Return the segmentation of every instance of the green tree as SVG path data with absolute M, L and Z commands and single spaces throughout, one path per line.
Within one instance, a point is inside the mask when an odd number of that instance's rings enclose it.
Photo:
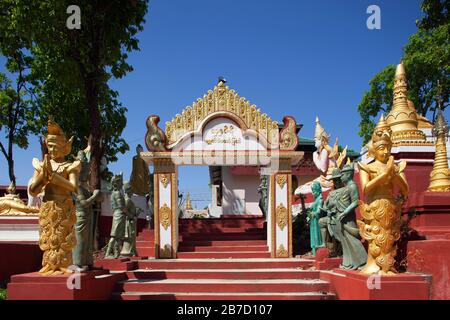
M 16 185 L 16 179 L 14 167 L 14 145 L 24 149 L 28 148 L 28 137 L 29 133 L 36 132 L 36 126 L 34 122 L 35 110 L 34 104 L 32 100 L 33 94 L 29 85 L 28 79 L 26 58 L 18 51 L 15 59 L 9 59 L 7 65 L 9 70 L 16 73 L 15 87 L 12 80 L 7 78 L 5 74 L 0 73 L 0 133 L 2 138 L 4 137 L 5 141 L 0 140 L 0 150 L 7 162 L 8 168 L 9 180 Z
M 117 160 L 116 154 L 126 152 L 129 147 L 121 135 L 126 124 L 125 109 L 118 100 L 118 92 L 110 89 L 109 80 L 121 78 L 134 69 L 127 62 L 129 52 L 139 49 L 136 34 L 143 29 L 144 19 L 148 6 L 148 0 L 105 0 L 79 1 L 78 5 L 81 13 L 81 29 L 71 29 L 66 24 L 72 13 L 67 13 L 67 8 L 71 5 L 77 5 L 77 1 L 55 0 L 30 1 L 26 0 L 2 0 L 3 8 L 0 12 L 0 26 L 19 26 L 19 36 L 33 57 L 32 74 L 36 80 L 35 85 L 38 90 L 39 117 L 37 124 L 44 132 L 47 118 L 50 113 L 64 129 L 67 135 L 73 135 L 76 139 L 74 149 L 84 148 L 88 138 L 91 146 L 91 187 L 100 187 L 100 162 L 103 155 L 110 161 Z
M 424 117 L 430 112 L 432 120 L 440 100 L 442 109 L 446 108 L 449 102 L 450 84 L 450 21 L 449 16 L 450 0 L 423 0 L 421 7 L 425 16 L 417 22 L 418 30 L 409 40 L 403 50 L 404 54 L 402 58 L 406 69 L 408 85 L 408 97 L 415 105 L 417 112 Z M 361 118 L 359 135 L 364 138 L 364 143 L 369 141 L 380 113 L 387 113 L 391 110 L 393 98 L 393 83 L 395 75 L 395 65 L 388 65 L 369 82 L 370 90 L 365 92 L 358 107 Z

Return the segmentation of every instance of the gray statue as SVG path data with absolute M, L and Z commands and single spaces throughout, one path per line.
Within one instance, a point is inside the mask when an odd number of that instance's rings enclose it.
M 334 190 L 330 192 L 324 205 L 323 208 L 327 213 L 327 227 L 330 234 L 342 245 L 343 261 L 340 268 L 356 270 L 367 262 L 367 254 L 359 238 L 359 230 L 356 224 L 356 217 L 355 210 L 358 205 L 358 200 L 359 196 L 357 187 L 353 180 L 353 168 L 349 163 L 341 170 L 337 168 L 333 169 L 332 175 L 334 186 Z
M 260 185 L 259 185 L 257 190 L 260 195 L 259 206 L 265 218 L 267 217 L 268 205 L 268 198 L 267 196 L 268 192 L 267 181 L 267 176 L 265 175 L 261 175 L 260 178 Z
M 128 182 L 124 182 L 125 203 L 126 225 L 125 232 L 125 236 L 122 250 L 121 254 L 124 256 L 137 256 L 136 245 L 137 223 L 138 216 L 142 211 L 142 209 L 136 207 L 132 199 L 133 192 L 131 184 Z
M 106 253 L 106 258 L 110 259 L 113 258 L 119 258 L 125 234 L 126 221 L 125 206 L 125 201 L 124 197 L 121 192 L 123 184 L 123 177 L 122 172 L 121 174 L 113 176 L 110 183 L 111 191 L 111 204 L 113 212 L 113 218 L 110 241 L 109 241 Z
M 321 217 L 318 222 L 320 227 L 322 240 L 330 252 L 330 257 L 335 257 L 341 255 L 341 246 L 336 235 L 336 229 L 333 227 L 336 222 L 336 217 L 338 213 L 336 206 L 339 202 L 342 197 L 343 191 L 342 187 L 344 186 L 341 180 L 341 173 L 339 169 L 335 168 L 332 172 L 332 177 L 334 188 L 334 190 L 329 193 L 326 200 L 321 208 L 321 211 L 326 213 L 326 216 Z
M 346 190 L 345 202 L 346 208 L 337 216 L 337 220 L 341 223 L 336 224 L 340 230 L 339 234 L 342 235 L 340 239 L 338 239 L 341 243 L 343 251 L 343 261 L 341 267 L 345 269 L 350 269 L 355 270 L 364 265 L 367 260 L 367 254 L 365 249 L 361 242 L 360 238 L 359 229 L 356 223 L 356 215 L 355 210 L 358 206 L 359 195 L 358 188 L 353 179 L 354 169 L 353 165 L 349 163 L 344 166 L 341 172 L 341 180 L 346 186 L 342 189 Z
M 76 222 L 75 227 L 77 244 L 73 251 L 73 264 L 78 267 L 78 272 L 87 271 L 92 268 L 93 264 L 94 221 L 94 217 L 92 205 L 100 194 L 100 190 L 95 190 L 92 195 L 88 190 L 89 168 L 89 163 L 84 151 L 80 151 L 77 156 L 77 158 L 81 163 L 81 168 L 79 176 L 78 188 L 77 195 L 73 194 L 76 210 Z

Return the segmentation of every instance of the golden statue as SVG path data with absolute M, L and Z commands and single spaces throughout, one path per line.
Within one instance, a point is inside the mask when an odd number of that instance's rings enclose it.
M 40 249 L 44 251 L 42 264 L 42 268 L 39 272 L 49 275 L 52 274 L 56 275 L 69 272 L 68 267 L 72 265 L 72 250 L 76 244 L 76 239 L 74 226 L 76 221 L 75 207 L 71 196 L 71 192 L 76 193 L 80 166 L 80 161 L 69 162 L 64 158 L 71 152 L 73 137 L 67 141 L 65 134 L 58 124 L 54 122 L 51 116 L 48 121 L 48 134 L 45 140 L 48 151 L 42 162 L 35 158 L 33 160 L 33 166 L 35 170 L 29 189 L 32 196 L 35 196 L 42 191 L 44 192 L 43 200 L 39 214 L 40 236 L 39 243 Z
M 20 198 L 16 193 L 16 188 L 14 184 L 15 183 L 11 183 L 9 187 L 6 189 L 7 193 L 2 197 L 0 197 L 0 215 L 23 215 L 34 214 L 39 212 L 39 208 L 32 206 L 27 206 Z
M 143 147 L 139 144 L 136 148 L 136 154 L 133 158 L 132 167 L 132 171 L 130 179 L 131 189 L 133 193 L 140 196 L 144 196 L 150 193 L 150 173 L 148 165 L 141 157 L 140 155 L 143 151 Z
M 390 275 L 397 273 L 394 266 L 397 249 L 395 242 L 400 238 L 401 214 L 401 207 L 408 194 L 409 187 L 404 172 L 406 165 L 405 160 L 396 165 L 391 154 L 392 142 L 391 137 L 392 131 L 382 115 L 372 135 L 372 140 L 368 143 L 369 155 L 376 160 L 368 165 L 359 162 L 361 185 L 365 202 L 360 200 L 359 205 L 362 219 L 357 221 L 361 237 L 368 242 L 368 260 L 361 272 L 368 274 Z M 397 188 L 400 192 L 400 196 L 395 197 L 394 192 Z
M 432 130 L 433 134 L 436 138 L 436 146 L 435 159 L 432 172 L 430 174 L 430 184 L 427 191 L 436 192 L 450 192 L 450 170 L 448 164 L 446 142 L 449 132 L 449 128 L 441 110 L 439 110 Z
M 327 191 L 333 187 L 333 183 L 331 178 L 333 169 L 336 168 L 341 168 L 342 165 L 347 153 L 347 146 L 340 154 L 338 150 L 338 138 L 332 148 L 329 144 L 329 140 L 330 136 L 321 125 L 318 117 L 316 118 L 315 141 L 315 145 L 317 149 L 313 154 L 313 161 L 321 173 L 319 177 L 300 186 L 295 192 L 296 195 L 301 194 L 312 193 L 311 187 L 314 181 L 319 182 L 322 188 L 322 191 Z

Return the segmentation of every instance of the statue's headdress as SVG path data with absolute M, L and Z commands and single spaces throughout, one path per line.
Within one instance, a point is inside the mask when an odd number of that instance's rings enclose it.
M 315 134 L 315 138 L 320 140 L 324 139 L 327 141 L 328 141 L 330 137 L 329 135 L 322 126 L 321 127 L 320 121 L 318 117 L 316 117 L 316 123 Z
M 48 133 L 45 139 L 47 143 L 50 142 L 56 143 L 62 146 L 66 146 L 66 155 L 70 153 L 72 145 L 73 140 L 72 136 L 68 141 L 67 139 L 64 132 L 60 126 L 55 122 L 52 116 L 49 116 L 48 123 Z
M 80 161 L 81 165 L 81 168 L 79 176 L 79 180 L 83 182 L 84 182 L 88 181 L 89 177 L 89 163 L 88 159 L 84 150 L 80 150 L 77 155 L 76 159 Z
M 112 176 L 110 181 L 110 185 L 109 187 L 110 191 L 114 190 L 115 189 L 120 189 L 120 188 L 123 184 L 123 174 L 121 171 L 119 174 L 115 175 Z
M 16 186 L 14 182 L 11 182 L 9 186 L 6 190 L 7 194 L 15 195 L 16 193 Z
M 385 145 L 389 147 L 389 148 L 392 147 L 392 141 L 391 139 L 392 131 L 390 127 L 385 120 L 384 115 L 381 115 L 380 119 L 373 132 L 371 141 L 367 144 L 367 146 L 369 150 L 369 153 L 372 157 L 374 151 L 377 147 L 381 145 Z

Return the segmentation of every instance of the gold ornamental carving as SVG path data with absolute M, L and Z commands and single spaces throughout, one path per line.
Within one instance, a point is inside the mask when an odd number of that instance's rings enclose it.
M 276 207 L 276 222 L 279 228 L 282 230 L 286 227 L 288 218 L 287 208 L 281 203 Z
M 160 176 L 160 180 L 164 188 L 168 188 L 167 187 L 170 181 L 170 174 L 161 174 Z
M 165 203 L 162 207 L 159 208 L 160 222 L 164 229 L 167 230 L 168 228 L 171 224 L 171 214 L 172 212 L 170 207 Z
M 259 133 L 270 143 L 278 143 L 278 123 L 274 121 L 266 114 L 261 112 L 255 105 L 251 105 L 245 98 L 239 96 L 234 90 L 230 90 L 228 86 L 226 86 L 224 81 L 219 81 L 213 90 L 209 90 L 203 97 L 198 99 L 190 106 L 186 107 L 182 113 L 177 115 L 170 121 L 166 122 L 165 136 L 169 145 L 173 144 L 186 134 L 198 129 L 203 120 L 213 113 L 222 112 L 233 114 L 243 121 L 246 127 Z
M 172 258 L 172 247 L 168 244 L 167 244 L 164 246 L 165 247 L 160 249 L 160 258 Z
M 276 257 L 287 258 L 288 256 L 288 252 L 284 246 L 285 245 L 281 244 L 280 245 L 277 250 L 276 255 Z
M 276 181 L 280 188 L 283 189 L 287 181 L 287 175 L 284 175 L 280 174 L 276 176 Z
M 298 144 L 297 127 L 296 122 L 294 118 L 290 116 L 286 116 L 283 118 L 284 128 L 280 133 L 280 150 L 295 150 Z

